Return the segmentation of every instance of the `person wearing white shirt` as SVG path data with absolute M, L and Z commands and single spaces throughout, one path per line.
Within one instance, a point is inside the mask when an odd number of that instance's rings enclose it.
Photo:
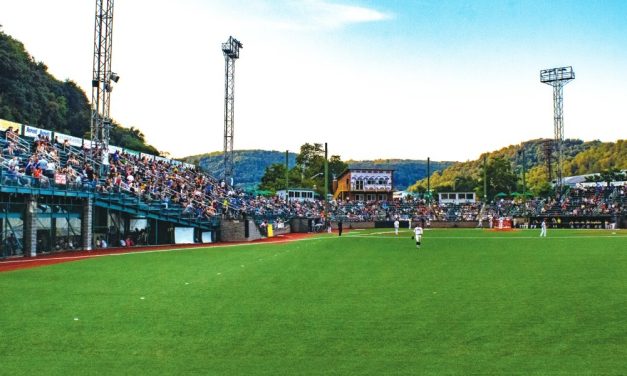
M 540 237 L 546 237 L 547 231 L 546 220 L 543 219 L 542 223 L 541 224 L 541 232 Z
M 421 244 L 421 239 L 423 232 L 422 226 L 421 228 L 420 225 L 417 225 L 414 230 L 414 236 L 416 243 L 416 247 L 419 248 L 420 248 Z
M 398 235 L 399 231 L 399 226 L 400 224 L 398 219 L 396 219 L 394 223 L 395 235 Z

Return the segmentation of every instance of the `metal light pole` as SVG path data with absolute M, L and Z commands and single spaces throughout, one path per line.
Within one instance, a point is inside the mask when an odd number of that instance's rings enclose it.
M 328 149 L 326 141 L 325 143 L 325 154 L 324 171 L 324 175 L 325 187 L 324 191 L 325 195 L 324 200 L 327 201 L 328 193 Z
M 286 201 L 290 202 L 289 201 L 289 164 L 288 166 L 289 161 L 288 156 L 289 158 L 289 152 L 290 151 L 286 150 L 285 155 L 285 168 L 286 172 L 285 173 Z
M 233 165 L 234 155 L 233 151 L 234 135 L 234 88 L 235 62 L 239 57 L 239 49 L 244 46 L 236 39 L 230 36 L 227 42 L 222 44 L 222 49 L 225 60 L 225 87 L 224 122 L 224 179 L 225 183 L 232 184 L 233 176 Z
M 119 76 L 111 71 L 113 14 L 114 0 L 96 0 L 94 39 L 93 64 L 92 75 L 91 122 L 90 133 L 91 137 L 90 152 L 92 159 L 97 163 L 107 163 L 109 139 L 109 133 L 111 125 L 110 112 L 110 94 L 112 90 L 112 82 L 118 82 Z M 97 150 L 104 153 L 101 160 L 96 160 L 95 154 Z
M 427 160 L 427 203 L 429 206 L 431 201 L 430 182 L 430 157 L 428 157 Z
M 563 153 L 562 146 L 564 139 L 563 110 L 563 88 L 566 84 L 575 79 L 575 74 L 571 66 L 566 67 L 554 68 L 540 71 L 540 81 L 553 87 L 554 122 L 554 136 L 557 164 L 557 182 L 556 186 L 558 194 L 561 194 L 563 183 Z
M 487 203 L 487 155 L 484 155 L 483 160 L 484 184 L 484 203 Z

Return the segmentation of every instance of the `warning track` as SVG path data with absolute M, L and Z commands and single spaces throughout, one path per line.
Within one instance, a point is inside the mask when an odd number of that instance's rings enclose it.
M 98 257 L 122 255 L 183 250 L 199 248 L 224 247 L 241 245 L 264 244 L 272 244 L 290 242 L 310 238 L 313 234 L 290 233 L 271 238 L 267 238 L 249 242 L 217 243 L 201 244 L 167 245 L 125 248 L 127 247 L 100 249 L 89 251 L 72 251 L 53 253 L 26 258 L 22 257 L 3 260 L 0 261 L 0 272 L 4 272 L 37 267 Z

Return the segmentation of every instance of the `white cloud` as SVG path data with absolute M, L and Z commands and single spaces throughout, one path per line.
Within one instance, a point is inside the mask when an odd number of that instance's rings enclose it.
M 278 29 L 291 30 L 334 30 L 343 28 L 352 24 L 383 21 L 394 18 L 391 14 L 383 12 L 367 7 L 335 3 L 323 0 L 314 0 L 296 1 L 290 0 L 280 4 L 279 17 L 265 22 L 268 25 Z

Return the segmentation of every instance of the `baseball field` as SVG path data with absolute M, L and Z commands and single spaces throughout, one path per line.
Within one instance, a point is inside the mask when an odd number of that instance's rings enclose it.
M 538 238 L 539 230 L 492 232 L 488 230 L 426 230 L 421 249 L 417 249 L 407 228 L 397 236 L 387 228 L 335 234 L 324 234 L 286 243 L 265 243 L 112 255 L 0 273 L 0 373 L 10 375 L 148 375 L 152 374 L 255 375 L 399 375 L 485 374 L 490 375 L 627 375 L 627 230 L 549 230 L 548 238 Z

